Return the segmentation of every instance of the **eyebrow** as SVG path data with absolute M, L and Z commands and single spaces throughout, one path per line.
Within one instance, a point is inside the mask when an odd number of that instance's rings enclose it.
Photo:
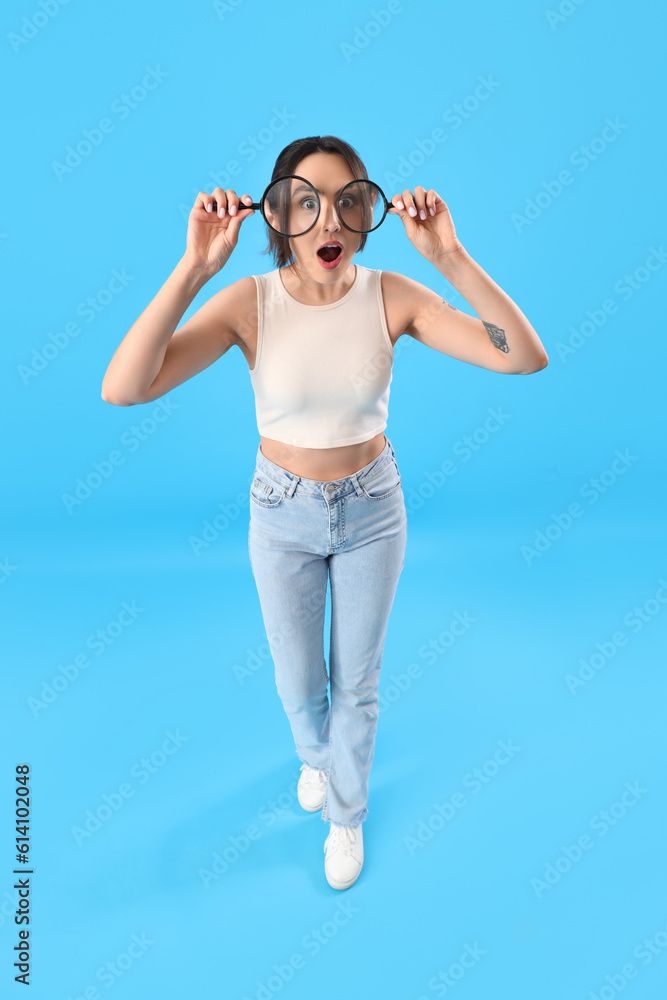
M 315 190 L 318 195 L 323 194 L 323 192 L 316 188 L 312 184 L 307 186 L 302 184 L 295 188 L 293 194 L 302 191 Z M 335 193 L 339 194 L 346 185 L 342 185 L 344 186 Z

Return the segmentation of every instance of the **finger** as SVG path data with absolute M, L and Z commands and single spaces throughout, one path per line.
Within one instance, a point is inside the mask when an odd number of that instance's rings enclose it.
M 238 210 L 236 214 L 232 214 L 231 209 L 229 211 L 229 225 L 228 230 L 231 234 L 233 238 L 238 237 L 238 233 L 241 225 L 245 220 L 255 214 L 255 210 L 251 208 L 246 207 L 240 202 Z M 252 203 L 252 199 L 247 194 L 242 197 Z
M 195 201 L 194 208 L 201 208 L 208 212 L 212 212 L 212 199 L 206 192 L 200 191 Z
M 241 201 L 236 214 L 232 214 L 231 207 L 228 210 L 228 218 L 227 233 L 230 238 L 235 241 L 238 239 L 240 227 L 246 219 L 255 214 L 255 210 L 247 207 L 245 209 Z M 242 197 L 252 203 L 252 197 L 245 195 Z
M 229 215 L 233 217 L 237 215 L 239 212 L 244 210 L 244 205 L 239 197 L 233 189 L 228 189 L 226 193 L 227 195 L 227 208 Z M 252 205 L 252 198 L 247 194 L 242 196 L 244 200 L 249 201 Z
M 423 221 L 427 218 L 425 199 L 426 192 L 424 186 L 417 186 L 415 189 L 415 205 L 420 219 Z
M 431 216 L 435 215 L 436 211 L 436 205 L 438 198 L 438 196 L 434 189 L 429 189 L 426 194 L 425 202 L 428 210 Z
M 224 218 L 227 213 L 227 196 L 225 191 L 220 187 L 216 187 L 213 192 L 213 196 L 215 200 L 214 211 L 217 210 L 218 218 Z
M 230 192 L 234 194 L 231 189 L 227 192 L 222 191 L 222 189 L 215 189 L 221 192 L 218 196 L 221 205 L 218 204 L 218 200 L 214 200 L 213 205 L 213 211 L 217 211 L 221 218 L 228 214 L 233 217 L 235 213 L 231 212 L 229 202 L 229 196 Z M 252 215 L 256 211 L 251 208 L 252 202 L 252 197 L 245 193 L 242 197 L 242 201 L 250 203 L 244 207 L 239 199 L 238 213 L 247 209 Z M 224 209 L 221 214 L 220 208 Z M 244 218 L 248 218 L 247 214 Z
M 255 210 L 250 207 L 252 204 L 252 198 L 249 194 L 245 194 L 240 198 L 239 209 L 239 213 L 245 210 L 249 211 L 254 215 Z M 244 206 L 243 202 L 249 203 Z M 250 216 L 245 216 L 246 218 Z
M 399 213 L 406 211 L 405 206 L 402 200 L 400 195 L 394 195 L 391 200 L 391 204 L 395 209 Z
M 415 207 L 413 194 L 410 189 L 405 189 L 402 193 L 401 198 L 404 203 L 409 216 L 413 218 L 417 215 L 417 210 Z
M 226 193 L 227 197 L 227 209 L 230 216 L 236 216 L 238 212 L 239 199 L 236 193 L 233 189 L 227 189 Z

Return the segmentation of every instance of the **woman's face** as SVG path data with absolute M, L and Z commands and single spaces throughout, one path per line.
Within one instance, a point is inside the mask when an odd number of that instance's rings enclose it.
M 359 242 L 360 235 L 345 228 L 338 217 L 335 205 L 338 193 L 346 184 L 356 178 L 343 157 L 338 154 L 318 152 L 307 156 L 298 163 L 293 173 L 308 180 L 319 194 L 320 212 L 317 221 L 311 230 L 302 236 L 290 239 L 290 247 L 300 270 L 320 283 L 331 284 L 339 280 L 348 269 Z M 341 248 L 338 256 L 331 262 L 326 261 L 318 252 L 326 243 L 335 243 Z

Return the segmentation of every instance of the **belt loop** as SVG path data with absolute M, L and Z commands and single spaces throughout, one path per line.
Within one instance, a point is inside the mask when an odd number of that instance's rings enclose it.
M 293 476 L 292 481 L 288 487 L 287 486 L 286 495 L 291 498 L 292 497 L 297 486 L 301 478 L 297 476 Z
M 355 489 L 357 496 L 364 496 L 363 491 L 359 483 L 356 473 L 352 473 L 348 478 L 349 478 L 353 485 Z

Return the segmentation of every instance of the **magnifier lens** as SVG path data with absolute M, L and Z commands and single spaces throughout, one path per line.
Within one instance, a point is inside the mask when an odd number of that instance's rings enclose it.
M 341 220 L 348 229 L 358 233 L 365 233 L 370 232 L 379 226 L 384 218 L 385 210 L 385 203 L 379 187 L 373 182 L 368 180 L 356 180 L 345 186 L 339 196 L 339 212 Z
M 294 175 L 276 180 L 268 189 L 262 204 L 262 212 L 269 226 L 279 235 L 291 238 L 305 234 L 313 227 L 318 218 L 320 206 L 318 194 L 312 185 L 304 179 Z

